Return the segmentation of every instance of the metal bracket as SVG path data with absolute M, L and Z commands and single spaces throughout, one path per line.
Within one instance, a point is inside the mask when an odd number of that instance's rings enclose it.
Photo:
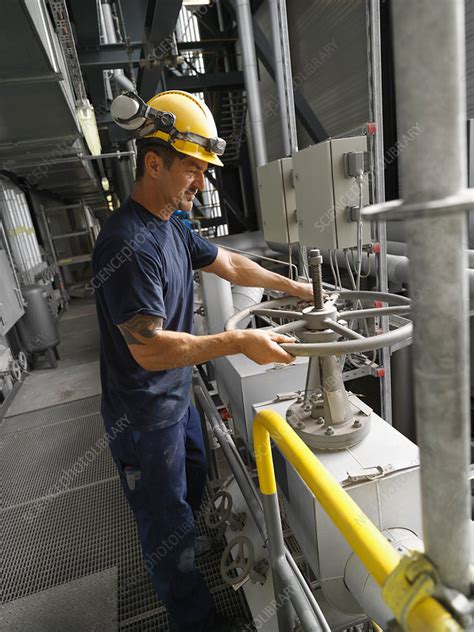
M 276 403 L 280 402 L 289 401 L 297 398 L 300 394 L 299 392 L 288 392 L 284 393 L 277 393 L 275 398 L 272 403 Z
M 389 575 L 382 588 L 382 593 L 384 600 L 396 617 L 403 629 L 408 629 L 408 617 L 415 606 L 425 598 L 433 596 L 440 589 L 440 579 L 436 569 L 428 558 L 418 551 L 413 551 L 401 558 L 400 562 L 393 572 Z
M 346 487 L 353 484 L 364 481 L 368 481 L 375 480 L 381 478 L 390 473 L 394 471 L 394 465 L 389 464 L 385 466 L 378 465 L 371 467 L 366 468 L 362 468 L 362 470 L 366 470 L 364 473 L 351 475 L 348 471 L 347 474 L 347 478 L 342 481 L 341 484 L 342 487 Z
M 347 207 L 346 208 L 346 218 L 347 222 L 357 223 L 360 221 L 361 217 L 361 210 L 359 206 L 349 206 Z
M 455 212 L 467 211 L 474 206 L 474 189 L 464 189 L 455 195 L 449 196 L 441 199 L 410 203 L 406 203 L 402 200 L 395 200 L 365 207 L 362 212 L 363 217 L 368 219 L 397 220 L 404 221 L 408 219 L 412 219 L 445 215 Z

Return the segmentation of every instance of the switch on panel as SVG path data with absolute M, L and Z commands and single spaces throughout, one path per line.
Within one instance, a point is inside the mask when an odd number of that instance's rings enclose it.
M 298 243 L 298 227 L 296 217 L 295 191 L 294 187 L 291 158 L 283 158 L 259 167 L 257 171 L 264 237 L 268 241 L 282 243 Z
M 365 136 L 331 139 L 297 152 L 293 157 L 294 182 L 300 244 L 326 249 L 343 249 L 357 246 L 357 222 L 349 211 L 350 207 L 359 207 L 359 186 L 354 177 L 347 176 L 348 161 L 351 166 L 361 163 L 360 159 L 367 150 L 367 140 Z M 368 178 L 364 178 L 363 189 L 363 205 L 369 205 Z M 364 244 L 370 243 L 370 225 L 365 221 L 362 235 Z M 357 155 L 347 156 L 355 151 Z

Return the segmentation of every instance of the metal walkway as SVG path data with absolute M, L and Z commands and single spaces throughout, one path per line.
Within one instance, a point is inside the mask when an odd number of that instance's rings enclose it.
M 111 577 L 116 586 L 110 597 L 117 612 L 115 629 L 131 632 L 166 632 L 168 628 L 166 611 L 156 597 L 144 567 L 132 514 L 122 494 L 117 474 L 108 449 L 101 441 L 104 433 L 99 412 L 100 400 L 99 395 L 7 418 L 0 428 L 0 459 L 2 466 L 0 485 L 2 536 L 2 579 L 0 617 L 0 631 L 23 628 L 10 626 L 9 615 L 18 621 L 18 608 L 24 608 L 25 598 L 71 582 L 89 577 L 91 582 L 107 569 L 117 570 Z M 243 595 L 222 583 L 218 569 L 224 543 L 220 543 L 209 557 L 199 565 L 220 611 L 225 614 L 251 620 Z M 77 627 L 72 620 L 68 628 L 77 632 L 89 632 L 101 628 Z M 33 627 L 28 623 L 28 632 L 53 632 L 39 624 Z M 204 525 L 200 524 L 201 534 L 206 532 Z

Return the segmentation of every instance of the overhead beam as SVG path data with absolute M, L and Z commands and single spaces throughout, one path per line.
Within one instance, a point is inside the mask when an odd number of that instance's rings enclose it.
M 78 49 L 78 55 L 80 64 L 83 69 L 105 70 L 110 69 L 125 68 L 129 66 L 129 57 L 123 44 L 108 44 L 93 48 L 82 48 Z M 144 45 L 139 41 L 130 53 L 130 60 L 133 66 L 137 67 L 141 56 L 141 47 Z
M 234 46 L 237 41 L 237 38 L 224 38 L 207 39 L 203 39 L 198 41 L 184 42 L 178 42 L 178 48 L 180 52 L 199 50 L 207 51 L 208 50 L 220 50 L 228 46 Z
M 205 90 L 227 90 L 245 87 L 243 73 L 239 71 L 233 71 L 229 72 L 219 72 L 188 76 L 184 75 L 180 76 L 170 75 L 166 77 L 166 89 L 172 89 L 183 90 L 191 92 L 201 92 Z
M 120 68 L 128 68 L 131 62 L 133 67 L 139 67 L 139 62 L 142 57 L 141 53 L 144 43 L 135 41 L 130 43 L 130 60 L 124 44 L 107 44 L 94 47 L 82 47 L 78 48 L 78 53 L 80 65 L 84 68 L 92 68 L 98 70 L 102 70 Z M 178 47 L 179 53 L 183 53 L 187 51 L 207 51 L 220 50 L 225 47 L 235 45 L 237 40 L 234 38 L 223 38 L 215 40 L 204 40 L 188 42 L 179 42 Z

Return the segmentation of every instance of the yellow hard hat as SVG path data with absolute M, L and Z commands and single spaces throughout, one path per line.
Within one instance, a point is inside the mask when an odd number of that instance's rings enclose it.
M 151 98 L 147 103 L 150 108 L 163 112 L 169 112 L 175 115 L 176 119 L 173 130 L 169 133 L 157 130 L 145 135 L 144 138 L 156 138 L 164 140 L 179 152 L 215 165 L 224 166 L 218 155 L 223 155 L 225 148 L 225 141 L 218 137 L 216 125 L 212 114 L 206 104 L 188 92 L 173 90 L 160 93 Z

